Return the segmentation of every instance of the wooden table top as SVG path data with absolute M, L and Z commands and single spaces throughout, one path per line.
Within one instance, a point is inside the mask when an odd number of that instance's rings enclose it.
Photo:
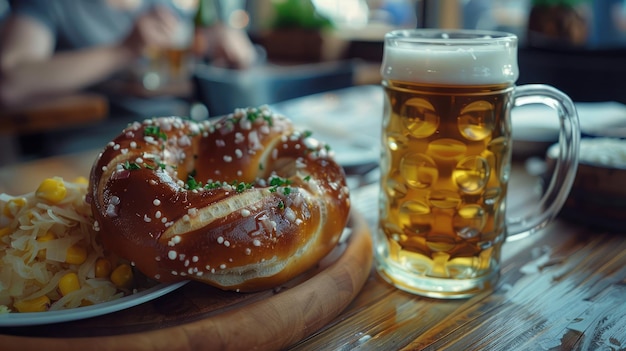
M 414 296 L 391 287 L 372 271 L 361 290 L 347 307 L 331 321 L 289 347 L 294 350 L 350 349 L 395 350 L 605 350 L 626 349 L 626 232 L 610 233 L 558 219 L 545 229 L 527 238 L 506 243 L 504 247 L 501 279 L 495 291 L 464 300 L 438 300 Z M 0 168 L 0 192 L 16 194 L 32 191 L 43 178 L 55 175 L 70 179 L 88 174 L 97 151 L 88 151 L 78 154 L 47 159 Z M 523 164 L 515 164 L 509 199 L 509 211 L 516 211 L 533 206 L 533 192 L 527 190 L 536 180 L 524 173 Z

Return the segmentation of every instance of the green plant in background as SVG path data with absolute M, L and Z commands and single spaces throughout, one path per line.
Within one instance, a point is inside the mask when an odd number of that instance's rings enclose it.
M 290 28 L 313 29 L 315 30 L 331 28 L 333 27 L 332 23 L 329 19 L 322 16 L 318 13 L 310 0 L 272 0 L 272 3 L 274 11 L 274 17 L 270 27 L 276 29 Z
M 199 0 L 198 7 L 194 20 L 194 22 L 197 27 L 207 27 L 213 24 L 219 20 L 216 6 L 213 0 Z

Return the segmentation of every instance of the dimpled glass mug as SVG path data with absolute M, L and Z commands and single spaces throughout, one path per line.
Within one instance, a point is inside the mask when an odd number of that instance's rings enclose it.
M 545 85 L 514 86 L 518 76 L 516 36 L 508 33 L 468 30 L 411 29 L 392 31 L 385 36 L 384 55 L 381 70 L 385 92 L 382 133 L 380 210 L 379 225 L 375 240 L 375 257 L 377 271 L 384 279 L 398 288 L 419 295 L 438 298 L 467 298 L 482 292 L 492 290 L 499 276 L 501 249 L 504 242 L 544 227 L 559 211 L 569 192 L 577 169 L 580 134 L 576 109 L 570 98 L 555 88 Z M 559 164 L 549 187 L 534 212 L 514 221 L 505 217 L 507 188 L 511 166 L 511 111 L 516 105 L 543 104 L 555 109 L 561 121 Z

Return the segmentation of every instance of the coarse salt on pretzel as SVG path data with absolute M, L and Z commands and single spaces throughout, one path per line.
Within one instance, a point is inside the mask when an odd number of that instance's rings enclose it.
M 90 199 L 96 223 L 105 247 L 122 257 L 133 262 L 142 273 L 161 282 L 170 282 L 189 279 L 201 281 L 226 290 L 253 291 L 275 287 L 311 268 L 334 248 L 347 222 L 350 206 L 349 194 L 343 170 L 334 160 L 327 146 L 310 137 L 309 133 L 296 131 L 289 120 L 274 113 L 265 107 L 238 109 L 233 113 L 215 122 L 195 122 L 176 117 L 159 117 L 132 124 L 106 146 L 95 162 L 90 175 Z

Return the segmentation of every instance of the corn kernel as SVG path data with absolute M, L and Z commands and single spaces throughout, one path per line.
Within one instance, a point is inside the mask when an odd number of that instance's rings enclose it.
M 77 245 L 73 245 L 67 249 L 65 262 L 71 264 L 75 264 L 79 265 L 85 262 L 85 261 L 87 257 L 87 251 L 86 249 L 82 247 Z
M 8 200 L 3 210 L 3 214 L 7 217 L 11 219 L 15 218 L 15 217 L 20 210 L 26 205 L 26 199 L 22 197 L 18 197 Z
M 132 282 L 133 278 L 133 273 L 131 267 L 127 264 L 121 264 L 113 270 L 111 274 L 110 279 L 118 288 L 125 288 L 130 286 Z
M 88 185 L 88 179 L 82 176 L 75 178 L 73 182 L 77 184 Z
M 63 276 L 59 281 L 58 285 L 60 293 L 64 296 L 76 290 L 80 289 L 80 285 L 77 274 L 72 272 L 73 273 L 68 273 Z
M 36 196 L 41 199 L 45 200 L 51 203 L 58 203 L 62 201 L 65 197 L 67 193 L 67 190 L 62 180 L 58 178 L 48 178 L 43 181 L 40 185 L 36 191 Z
M 43 312 L 48 310 L 51 303 L 49 298 L 45 295 L 36 298 L 27 300 L 21 300 L 15 301 L 13 305 L 15 309 L 19 312 Z
M 100 258 L 96 261 L 95 266 L 95 277 L 98 278 L 104 278 L 108 277 L 111 273 L 112 267 L 111 263 L 108 259 L 104 258 Z
M 48 231 L 43 235 L 41 236 L 36 239 L 37 242 L 45 242 L 50 241 L 56 239 L 56 235 L 53 233 L 49 231 Z

